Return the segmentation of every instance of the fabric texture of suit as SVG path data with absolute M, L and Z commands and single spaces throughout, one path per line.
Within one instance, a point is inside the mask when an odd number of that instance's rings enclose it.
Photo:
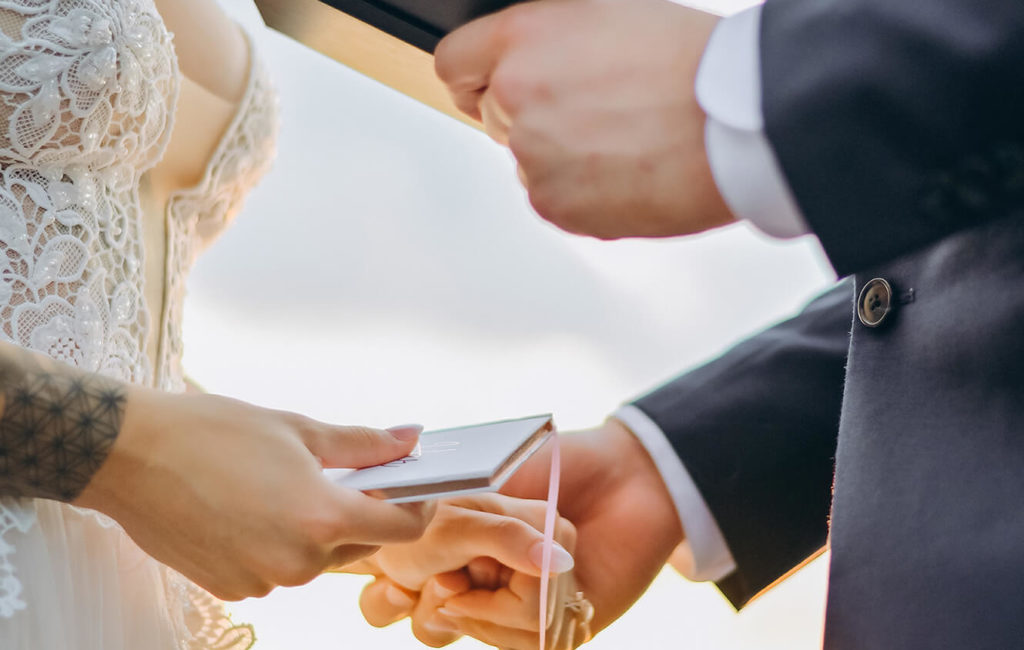
M 1024 505 L 1024 165 L 1024 3 L 998 0 L 942 0 L 896 3 L 885 0 L 768 0 L 760 28 L 765 130 L 798 204 L 837 271 L 854 277 L 815 301 L 802 314 L 739 345 L 721 358 L 641 398 L 635 404 L 661 426 L 709 504 L 739 568 L 718 585 L 737 607 L 823 545 L 827 530 L 832 550 L 825 641 L 828 649 L 922 648 L 1024 648 Z M 853 318 L 852 300 L 872 278 L 884 278 L 892 288 L 892 310 L 877 328 Z

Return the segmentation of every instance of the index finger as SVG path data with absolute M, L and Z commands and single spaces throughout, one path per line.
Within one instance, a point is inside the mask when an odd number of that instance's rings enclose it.
M 506 25 L 514 6 L 496 13 L 481 17 L 461 27 L 442 39 L 435 50 L 435 70 L 438 76 L 448 87 L 454 102 L 459 109 L 476 119 L 480 119 L 479 101 L 490 82 L 491 77 L 506 48 Z
M 421 536 L 435 513 L 436 502 L 422 502 L 395 504 L 386 502 L 353 490 L 333 484 L 328 484 L 333 498 L 332 519 L 324 524 L 326 535 L 333 545 L 357 543 L 374 545 L 413 541 Z

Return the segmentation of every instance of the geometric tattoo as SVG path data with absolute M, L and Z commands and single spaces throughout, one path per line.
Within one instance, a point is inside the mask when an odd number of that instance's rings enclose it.
M 97 375 L 90 375 L 5 344 L 0 352 L 0 496 L 44 498 L 70 502 L 82 491 L 106 458 L 120 431 L 126 403 L 125 387 L 117 382 Z

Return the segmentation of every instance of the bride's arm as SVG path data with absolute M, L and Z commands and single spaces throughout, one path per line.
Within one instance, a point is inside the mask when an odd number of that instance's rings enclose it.
M 295 414 L 269 410 L 215 395 L 175 395 L 129 385 L 80 370 L 0 341 L 0 496 L 51 498 L 95 509 L 116 519 L 141 548 L 223 599 L 266 594 L 273 586 L 303 584 L 330 567 L 345 564 L 372 552 L 378 544 L 413 539 L 421 533 L 431 515 L 429 508 L 388 504 L 330 483 L 321 472 L 321 463 L 331 467 L 373 465 L 406 455 L 416 443 L 416 429 L 388 431 L 326 425 Z

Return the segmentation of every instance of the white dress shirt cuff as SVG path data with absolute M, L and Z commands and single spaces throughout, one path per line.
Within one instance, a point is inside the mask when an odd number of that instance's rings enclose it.
M 781 238 L 791 238 L 808 233 L 809 229 L 790 190 L 764 131 L 764 122 L 761 104 L 761 78 L 759 49 L 761 6 L 759 5 L 720 20 L 707 45 L 696 77 L 696 93 L 698 102 L 706 113 L 705 144 L 713 177 L 726 203 L 737 218 L 744 219 L 768 235 Z
M 731 574 L 737 568 L 734 559 L 715 520 L 692 478 L 661 429 L 640 409 L 632 405 L 624 405 L 612 415 L 627 427 L 643 445 L 655 464 L 675 504 L 678 516 L 685 533 L 685 540 L 677 551 L 677 557 L 685 558 L 681 564 L 673 564 L 687 579 L 698 581 L 717 581 Z

